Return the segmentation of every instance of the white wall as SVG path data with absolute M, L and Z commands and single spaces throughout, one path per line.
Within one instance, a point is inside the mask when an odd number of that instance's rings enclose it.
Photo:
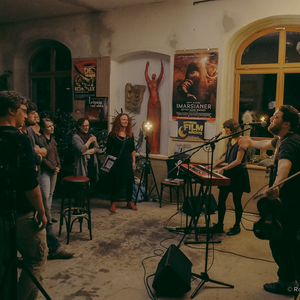
M 175 50 L 217 48 L 219 52 L 219 72 L 217 97 L 216 132 L 220 129 L 222 122 L 232 116 L 234 79 L 234 60 L 235 52 L 242 40 L 259 29 L 277 24 L 291 23 L 298 24 L 300 17 L 300 0 L 217 0 L 193 5 L 193 0 L 170 3 L 159 3 L 113 10 L 106 13 L 80 15 L 29 21 L 0 26 L 0 73 L 7 69 L 13 70 L 15 89 L 28 95 L 27 79 L 28 57 L 30 52 L 28 48 L 35 40 L 50 39 L 58 41 L 69 48 L 73 58 L 88 57 L 110 56 L 113 62 L 111 74 L 111 108 L 118 107 L 122 101 L 122 92 L 125 83 L 132 81 L 132 83 L 143 83 L 143 72 L 146 59 L 150 60 L 150 72 L 159 73 L 159 59 L 163 59 L 166 71 L 159 91 L 161 98 L 162 104 L 168 103 L 169 107 L 164 107 L 164 116 L 171 120 L 171 84 L 173 76 L 173 57 Z M 174 144 L 170 139 L 168 150 L 162 145 L 161 153 L 172 154 Z M 145 56 L 133 57 L 129 56 L 137 52 L 145 52 Z M 162 138 L 168 134 L 168 126 L 162 128 Z M 145 92 L 142 117 L 144 117 L 147 94 Z M 206 155 L 199 154 L 196 159 L 205 159 Z M 222 152 L 219 145 L 217 153 Z M 120 57 L 127 57 L 123 62 Z M 158 54 L 152 57 L 151 52 Z
M 111 75 L 111 85 L 110 94 L 111 104 L 109 109 L 111 117 L 116 115 L 116 109 L 119 113 L 122 107 L 125 113 L 129 113 L 129 111 L 125 110 L 125 86 L 127 83 L 143 85 L 146 87 L 140 113 L 133 113 L 129 116 L 133 116 L 136 123 L 134 127 L 134 135 L 137 137 L 142 124 L 147 118 L 147 107 L 149 96 L 149 92 L 144 74 L 147 61 L 150 61 L 149 72 L 149 78 L 154 73 L 158 79 L 161 69 L 160 61 L 162 60 L 164 67 L 164 72 L 161 83 L 160 83 L 158 92 L 161 103 L 161 131 L 160 154 L 164 155 L 168 155 L 168 130 L 166 130 L 168 127 L 170 104 L 170 93 L 169 89 L 170 83 L 170 64 L 168 56 L 157 53 L 145 52 L 132 53 L 121 58 L 113 64 Z M 145 144 L 144 142 L 141 151 L 143 154 L 145 151 Z

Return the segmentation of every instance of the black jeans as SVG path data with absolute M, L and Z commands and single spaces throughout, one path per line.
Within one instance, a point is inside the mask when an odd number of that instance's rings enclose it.
M 299 238 L 300 222 L 300 214 L 299 209 L 288 209 L 284 208 L 281 212 L 278 219 L 282 225 L 283 229 L 283 235 L 278 239 L 270 241 L 270 246 L 272 253 L 273 257 L 279 268 L 277 273 L 280 280 L 285 281 L 291 282 L 297 279 L 297 276 L 300 276 L 300 242 Z
M 229 190 L 221 188 L 219 194 L 218 213 L 218 224 L 223 225 L 226 209 L 226 201 L 228 196 L 230 192 Z M 237 226 L 239 225 L 242 217 L 242 211 L 243 213 L 241 201 L 243 191 L 235 191 L 231 193 L 233 194 L 233 200 L 235 207 L 235 220 L 236 218 L 235 225 Z

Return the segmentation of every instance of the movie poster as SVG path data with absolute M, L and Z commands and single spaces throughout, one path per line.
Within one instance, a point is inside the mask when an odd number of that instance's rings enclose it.
M 96 95 L 96 77 L 97 61 L 95 60 L 84 60 L 82 61 L 75 61 L 74 64 L 74 100 L 88 100 L 89 97 L 95 97 Z
M 86 99 L 85 106 L 85 117 L 89 120 L 91 127 L 96 127 L 102 129 L 107 129 L 108 127 L 108 98 L 106 97 L 89 97 L 87 101 Z
M 202 120 L 188 120 L 178 119 L 178 138 L 181 139 L 185 139 L 188 137 L 198 138 L 203 140 L 204 138 L 204 130 L 206 121 Z
M 206 120 L 215 120 L 216 106 L 217 76 L 218 77 L 218 52 L 202 52 L 204 53 L 184 54 L 176 54 L 174 60 L 173 100 L 173 119 L 183 119 Z

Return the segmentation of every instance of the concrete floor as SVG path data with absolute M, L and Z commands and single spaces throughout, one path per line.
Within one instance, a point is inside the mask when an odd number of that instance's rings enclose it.
M 145 285 L 145 277 L 155 273 L 161 257 L 171 244 L 178 245 L 183 234 L 171 232 L 164 228 L 165 223 L 169 220 L 166 227 L 171 228 L 185 226 L 185 215 L 180 213 L 169 219 L 177 211 L 176 206 L 164 203 L 161 209 L 157 202 L 144 202 L 138 203 L 138 211 L 133 211 L 125 208 L 125 203 L 119 203 L 115 215 L 109 212 L 109 201 L 102 195 L 102 200 L 95 198 L 91 199 L 93 240 L 90 240 L 87 225 L 83 224 L 83 232 L 79 233 L 79 225 L 75 223 L 70 240 L 70 244 L 66 247 L 66 235 L 65 226 L 59 239 L 66 248 L 75 252 L 74 258 L 67 260 L 58 260 L 48 261 L 44 277 L 43 286 L 52 299 L 59 300 L 78 300 L 89 299 L 112 300 L 144 300 L 149 299 Z M 263 283 L 276 281 L 277 266 L 273 261 L 267 241 L 262 241 L 256 238 L 252 232 L 242 229 L 241 234 L 230 237 L 224 234 L 214 236 L 214 240 L 221 240 L 220 244 L 210 244 L 208 256 L 208 274 L 211 279 L 234 285 L 234 289 L 224 288 L 223 286 L 207 282 L 196 294 L 195 299 L 249 299 L 253 300 L 274 299 L 292 299 L 291 297 L 275 295 L 263 291 Z M 193 264 L 192 272 L 198 274 L 205 270 L 205 245 L 186 245 L 182 242 L 180 249 Z M 190 299 L 192 293 L 201 281 L 192 277 L 191 290 L 177 299 Z M 226 212 L 225 223 L 226 232 L 234 223 L 234 213 L 230 210 Z M 248 229 L 252 228 L 252 222 L 258 217 L 244 213 L 243 224 Z M 60 199 L 55 199 L 53 205 L 53 216 L 58 219 Z M 194 233 L 185 237 L 185 241 L 195 241 Z M 148 281 L 150 288 L 153 292 L 152 283 L 154 275 Z M 202 215 L 198 225 L 204 226 L 204 219 Z M 212 216 L 212 222 L 216 222 L 217 214 Z M 58 223 L 55 223 L 55 231 L 58 232 Z M 159 299 L 175 299 L 166 297 L 159 297 Z M 42 295 L 38 299 L 45 299 Z M 201 241 L 205 236 L 200 236 Z

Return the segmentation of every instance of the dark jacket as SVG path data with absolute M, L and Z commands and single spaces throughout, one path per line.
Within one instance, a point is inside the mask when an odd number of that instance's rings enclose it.
M 52 135 L 50 139 L 47 139 L 43 134 L 40 138 L 43 142 L 47 151 L 47 155 L 43 159 L 41 165 L 41 169 L 42 173 L 45 171 L 51 174 L 53 174 L 56 168 L 56 167 L 61 168 L 61 165 L 59 156 L 57 148 L 57 143 Z

